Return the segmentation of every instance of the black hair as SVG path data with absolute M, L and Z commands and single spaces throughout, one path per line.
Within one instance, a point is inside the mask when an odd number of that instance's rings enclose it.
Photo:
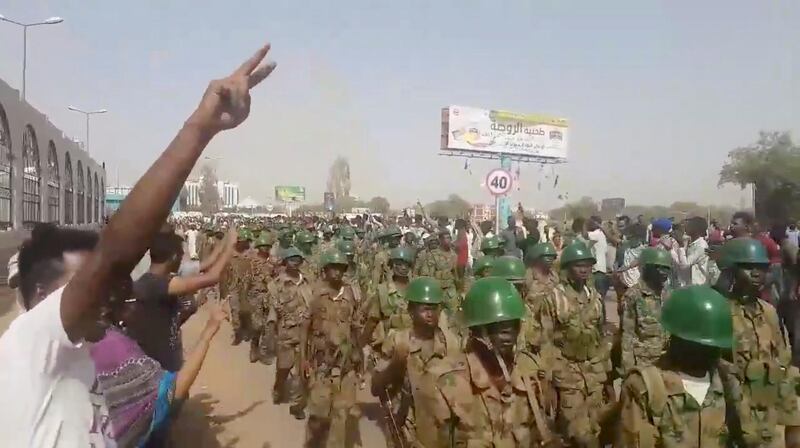
M 155 234 L 150 246 L 150 257 L 152 263 L 163 263 L 169 261 L 169 259 L 179 253 L 182 248 L 183 241 L 176 233 L 162 233 Z
M 706 219 L 702 217 L 698 216 L 694 216 L 687 219 L 686 224 L 687 231 L 691 230 L 692 231 L 697 230 L 698 232 L 702 232 L 709 227 L 708 226 Z
M 584 225 L 586 221 L 585 218 L 579 216 L 574 218 L 573 222 L 571 227 L 573 231 L 577 233 L 582 232 Z
M 740 211 L 735 213 L 734 213 L 732 217 L 732 221 L 737 219 L 741 219 L 745 224 L 749 226 L 753 225 L 754 221 L 754 217 L 751 213 L 744 211 Z
M 99 239 L 98 234 L 93 231 L 66 228 L 62 228 L 50 223 L 37 224 L 32 230 L 31 237 L 21 245 L 18 259 L 19 279 L 19 286 L 25 308 L 30 309 L 30 302 L 36 292 L 37 285 L 48 285 L 64 274 L 63 255 L 67 252 L 90 251 L 95 248 Z

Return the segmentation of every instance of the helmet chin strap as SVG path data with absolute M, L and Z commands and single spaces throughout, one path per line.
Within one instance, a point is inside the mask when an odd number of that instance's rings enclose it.
M 478 341 L 486 347 L 490 352 L 494 354 L 495 358 L 499 365 L 503 374 L 504 379 L 507 383 L 511 381 L 510 373 L 506 363 L 495 346 L 492 343 L 488 335 L 487 327 L 483 326 L 480 330 L 480 336 L 474 336 L 475 340 Z M 514 350 L 514 351 L 516 355 L 516 350 Z

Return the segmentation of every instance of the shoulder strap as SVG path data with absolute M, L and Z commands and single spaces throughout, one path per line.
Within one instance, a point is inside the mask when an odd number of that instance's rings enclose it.
M 648 404 L 655 420 L 659 419 L 666 406 L 668 396 L 662 375 L 657 367 L 653 366 L 648 366 L 644 367 L 633 367 L 629 371 L 637 373 L 642 377 L 648 394 Z
M 446 349 L 446 357 L 456 357 L 460 352 L 461 354 L 460 344 L 455 334 L 443 325 L 440 325 L 440 328 L 443 334 L 445 339 Z
M 534 422 L 544 445 L 551 441 L 553 437 L 551 433 L 539 402 L 534 393 L 534 390 L 529 377 L 526 375 L 521 375 L 521 377 L 525 387 L 528 400 L 534 418 Z M 522 356 L 527 356 L 524 352 Z

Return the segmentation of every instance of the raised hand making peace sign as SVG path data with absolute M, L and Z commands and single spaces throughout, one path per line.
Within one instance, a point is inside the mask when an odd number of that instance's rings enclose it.
M 205 129 L 215 133 L 224 130 L 234 128 L 243 122 L 249 114 L 251 97 L 249 91 L 270 75 L 277 65 L 272 61 L 261 64 L 270 49 L 271 45 L 267 44 L 259 50 L 230 75 L 224 78 L 211 81 L 197 109 L 189 120 Z

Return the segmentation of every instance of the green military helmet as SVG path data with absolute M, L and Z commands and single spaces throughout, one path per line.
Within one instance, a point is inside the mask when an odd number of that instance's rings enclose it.
M 316 236 L 308 231 L 300 231 L 295 236 L 295 244 L 313 244 L 316 240 Z
M 507 280 L 497 277 L 488 277 L 476 280 L 468 292 L 463 303 L 463 318 L 467 327 L 474 327 L 499 322 L 522 319 L 525 314 L 525 307 L 515 286 Z
M 662 307 L 660 321 L 666 332 L 677 337 L 703 345 L 728 349 L 733 346 L 733 328 L 730 305 L 728 300 L 712 287 L 696 285 L 676 290 L 671 294 Z
M 574 262 L 587 260 L 592 262 L 592 264 L 596 263 L 595 257 L 584 243 L 576 241 L 562 249 L 561 259 L 560 261 L 562 266 L 566 266 L 569 264 Z
M 342 239 L 336 244 L 336 248 L 345 255 L 350 256 L 355 254 L 355 243 L 351 240 L 346 240 Z
M 380 236 L 380 238 L 402 237 L 402 233 L 398 226 L 393 225 L 388 227 L 384 230 Z
M 259 236 L 256 241 L 255 246 L 256 248 L 268 246 L 272 246 L 274 244 L 275 240 L 274 236 L 271 232 L 263 231 Z
M 514 256 L 507 256 L 509 255 L 495 258 L 490 271 L 490 276 L 502 278 L 512 282 L 516 282 L 524 280 L 526 275 L 526 269 L 521 259 Z
M 300 257 L 304 259 L 305 259 L 305 255 L 297 248 L 293 246 L 292 246 L 285 249 L 281 252 L 281 259 L 284 261 L 292 257 Z
M 548 242 L 541 242 L 534 245 L 525 255 L 525 261 L 529 263 L 537 260 L 543 257 L 557 257 L 557 252 L 553 244 Z
M 656 248 L 646 248 L 642 250 L 639 258 L 639 262 L 641 266 L 651 265 L 667 267 L 668 268 L 672 268 L 672 258 L 669 252 L 665 250 Z
M 482 240 L 480 249 L 482 251 L 499 249 L 501 246 L 500 239 L 496 236 L 491 236 Z
M 253 240 L 253 236 L 251 231 L 247 228 L 239 228 L 238 231 L 237 241 L 249 241 Z
M 406 300 L 410 303 L 439 304 L 443 302 L 443 292 L 442 287 L 439 281 L 431 277 L 422 276 L 415 278 L 408 283 L 405 293 Z
M 415 257 L 415 252 L 411 249 L 407 247 L 396 247 L 391 250 L 389 254 L 389 261 L 398 260 L 403 260 L 409 264 L 413 264 Z
M 353 240 L 355 236 L 355 231 L 352 227 L 348 226 L 346 226 L 339 229 L 339 237 L 344 240 Z
M 349 263 L 347 258 L 345 254 L 340 251 L 336 249 L 331 250 L 327 251 L 320 255 L 319 264 L 321 268 L 323 268 L 329 265 L 334 264 L 347 266 Z
M 475 260 L 473 264 L 473 271 L 476 276 L 481 276 L 483 271 L 487 270 L 492 268 L 495 257 L 485 256 Z
M 749 238 L 736 238 L 723 244 L 720 250 L 718 265 L 721 269 L 733 268 L 736 264 L 757 264 L 768 265 L 769 261 L 765 247 L 760 241 Z

